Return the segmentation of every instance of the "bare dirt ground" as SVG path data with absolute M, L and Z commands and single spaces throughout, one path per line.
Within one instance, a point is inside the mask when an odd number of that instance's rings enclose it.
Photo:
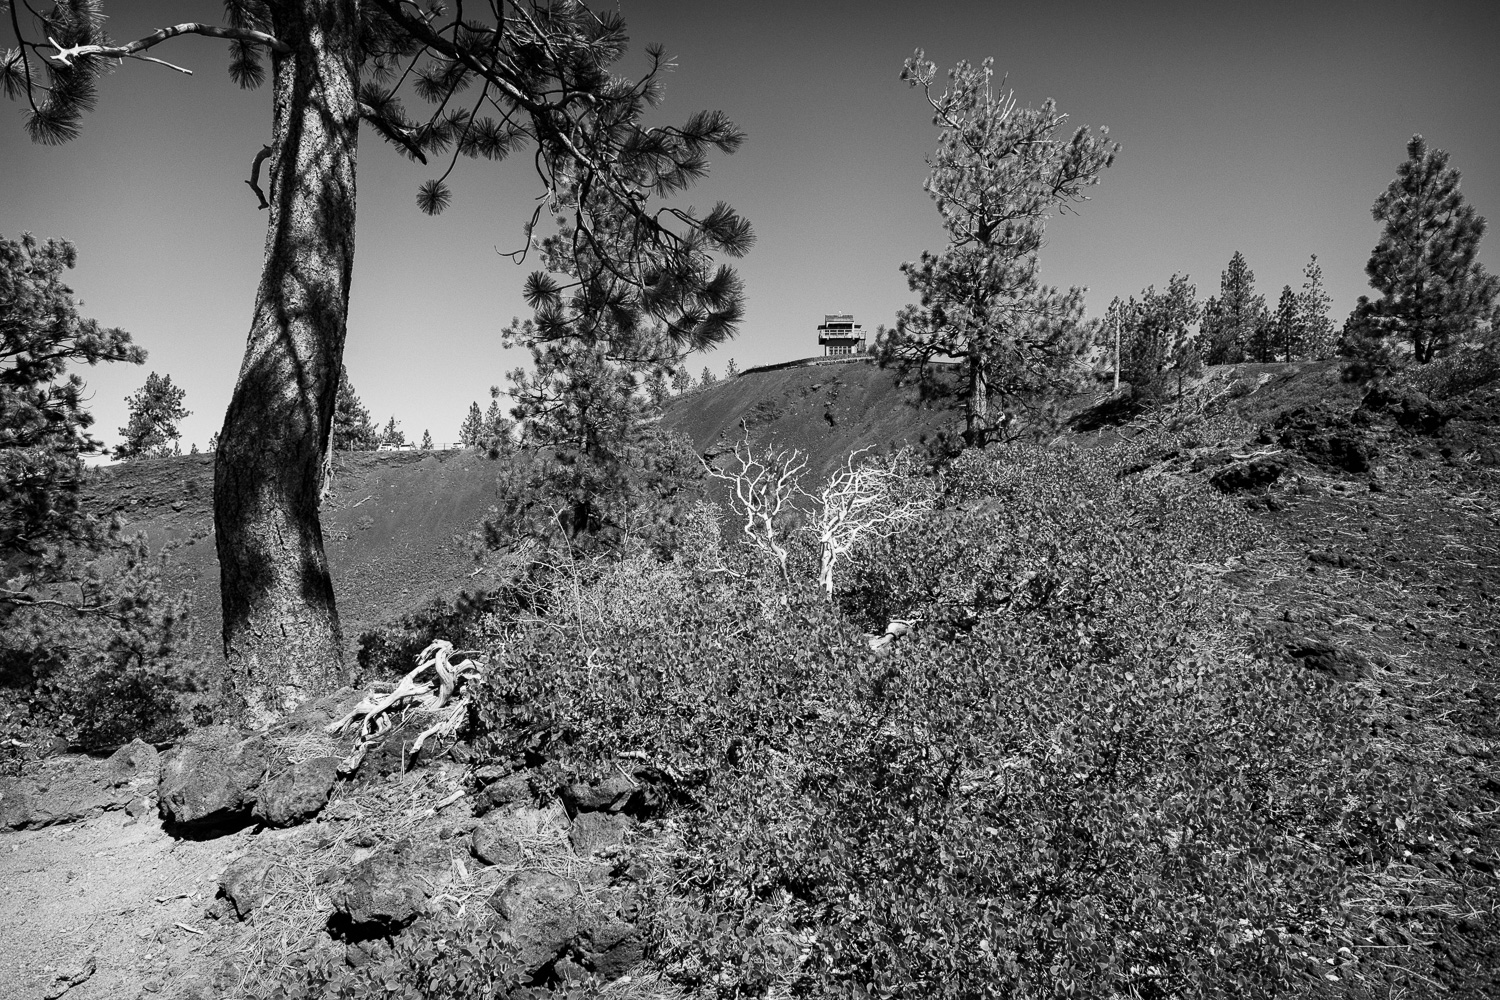
M 0 995 L 15 1000 L 41 1000 L 63 996 L 73 1000 L 131 1000 L 137 998 L 207 996 L 222 931 L 204 918 L 204 907 L 215 895 L 218 876 L 229 858 L 250 839 L 246 832 L 203 843 L 172 838 L 153 814 L 134 819 L 122 812 L 111 812 L 74 824 L 0 835 L 0 880 L 5 901 L 0 911 Z

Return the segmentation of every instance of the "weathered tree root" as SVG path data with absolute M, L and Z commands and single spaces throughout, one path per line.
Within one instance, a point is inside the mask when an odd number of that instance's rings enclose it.
M 483 664 L 474 659 L 476 651 L 455 651 L 450 641 L 436 640 L 419 654 L 417 667 L 406 675 L 387 693 L 372 691 L 346 715 L 326 727 L 327 733 L 340 733 L 359 720 L 360 742 L 352 754 L 341 763 L 339 771 L 347 775 L 356 771 L 370 747 L 378 743 L 382 735 L 413 712 L 439 716 L 437 721 L 421 732 L 413 742 L 410 752 L 417 753 L 430 737 L 454 735 L 467 717 L 469 704 L 467 697 L 452 700 L 459 687 L 479 678 Z M 422 681 L 416 679 L 430 670 L 436 676 Z

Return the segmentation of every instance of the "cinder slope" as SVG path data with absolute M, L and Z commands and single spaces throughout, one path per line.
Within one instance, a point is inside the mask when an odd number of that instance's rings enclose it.
M 894 373 L 879 368 L 869 359 L 853 359 L 843 362 L 751 371 L 674 399 L 667 406 L 662 426 L 687 434 L 698 453 L 730 447 L 748 429 L 753 441 L 798 448 L 809 455 L 809 472 L 820 478 L 829 474 L 852 450 L 867 447 L 883 450 L 918 444 L 960 424 L 962 412 L 950 401 L 924 401 L 917 387 L 898 385 Z

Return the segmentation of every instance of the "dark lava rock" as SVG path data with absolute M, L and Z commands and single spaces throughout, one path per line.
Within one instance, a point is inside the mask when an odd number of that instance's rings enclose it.
M 476 858 L 490 864 L 513 864 L 521 859 L 523 841 L 549 840 L 560 847 L 566 835 L 566 819 L 555 807 L 549 810 L 512 804 L 489 814 L 474 829 L 471 836 L 471 850 Z
M 100 812 L 130 807 L 150 794 L 156 783 L 160 765 L 157 750 L 138 740 L 121 748 L 105 761 L 79 756 L 56 757 L 43 762 L 35 773 L 22 777 L 0 778 L 0 829 L 34 828 L 75 821 Z
M 481 805 L 488 809 L 492 809 L 518 803 L 530 803 L 534 798 L 528 775 L 523 772 L 505 776 L 486 784 L 477 797 Z
M 1329 407 L 1323 405 L 1293 409 L 1279 416 L 1275 422 L 1279 444 L 1296 451 L 1315 464 L 1360 474 L 1369 470 L 1378 454 L 1377 446 L 1344 415 Z
M 264 897 L 265 881 L 271 863 L 268 858 L 243 858 L 231 864 L 220 877 L 218 894 L 228 905 L 229 910 L 241 921 L 247 920 Z
M 492 896 L 488 904 L 497 914 L 505 930 L 518 950 L 518 962 L 524 976 L 533 976 L 566 952 L 581 930 L 581 898 L 575 882 L 545 872 L 527 871 L 514 876 Z
M 620 844 L 629 830 L 636 824 L 630 817 L 622 814 L 602 812 L 579 813 L 574 819 L 569 831 L 569 840 L 575 852 L 582 857 L 587 857 L 602 850 Z
M 1403 428 L 1414 433 L 1429 435 L 1436 434 L 1452 419 L 1458 414 L 1458 409 L 1450 404 L 1434 401 L 1422 393 L 1414 390 L 1395 391 L 1385 386 L 1375 385 L 1368 391 L 1361 404 L 1361 409 L 1370 412 L 1386 412 Z
M 637 784 L 623 775 L 617 775 L 592 785 L 577 783 L 564 786 L 557 791 L 570 817 L 582 813 L 603 811 L 616 812 L 627 811 L 637 791 Z
M 425 883 L 417 877 L 417 866 L 406 864 L 398 852 L 368 858 L 354 867 L 334 895 L 333 903 L 338 915 L 346 920 L 346 928 L 355 935 L 388 934 L 409 924 L 423 912 L 429 893 Z
M 481 823 L 471 834 L 471 851 L 478 860 L 491 865 L 508 865 L 517 863 L 523 858 L 523 849 L 519 832 L 513 824 L 501 821 Z M 498 819 L 497 814 L 490 814 Z
M 1344 681 L 1352 681 L 1368 675 L 1371 669 L 1371 662 L 1357 651 L 1335 646 L 1324 640 L 1309 637 L 1294 640 L 1286 644 L 1285 648 L 1288 655 L 1308 668 Z
M 291 765 L 288 769 L 264 782 L 258 789 L 254 817 L 274 826 L 288 826 L 303 822 L 317 815 L 327 803 L 336 779 L 339 760 L 334 757 L 318 757 Z
M 164 757 L 158 787 L 158 805 L 163 820 L 170 823 L 210 825 L 244 818 L 255 804 L 257 791 L 267 772 L 269 759 L 265 738 L 259 735 L 243 739 L 231 730 L 216 727 L 198 731 Z
M 1288 467 L 1289 463 L 1286 456 L 1262 456 L 1222 468 L 1210 477 L 1209 483 L 1222 493 L 1231 494 L 1245 490 L 1266 487 L 1276 482 Z

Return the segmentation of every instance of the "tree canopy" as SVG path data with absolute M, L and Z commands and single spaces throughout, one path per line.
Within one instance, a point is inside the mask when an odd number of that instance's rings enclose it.
M 186 392 L 172 383 L 170 374 L 163 376 L 152 371 L 140 390 L 127 398 L 129 417 L 127 426 L 118 429 L 123 441 L 114 449 L 114 458 L 128 460 L 175 454 L 179 449 L 176 443 L 180 438 L 178 423 L 191 413 L 182 405 Z
M 100 444 L 87 433 L 94 417 L 83 406 L 85 383 L 73 366 L 115 361 L 141 364 L 147 355 L 123 329 L 102 327 L 97 321 L 79 315 L 72 291 L 63 280 L 64 272 L 76 266 L 77 254 L 73 244 L 55 238 L 40 242 L 28 232 L 16 240 L 0 238 L 0 556 L 33 547 L 44 539 L 80 536 L 85 521 L 76 500 L 83 469 L 79 454 L 97 450 Z
M 161 63 L 158 46 L 189 33 L 228 40 L 230 77 L 241 87 L 272 86 L 269 142 L 254 155 L 248 182 L 268 214 L 266 253 L 241 370 L 215 452 L 215 539 L 219 555 L 225 650 L 238 695 L 258 713 L 275 715 L 344 678 L 345 657 L 318 517 L 319 489 L 341 368 L 354 252 L 356 153 L 361 125 L 432 172 L 416 193 L 421 211 L 440 213 L 454 198 L 449 183 L 459 159 L 496 160 L 529 146 L 541 196 L 530 212 L 517 262 L 535 253 L 542 266 L 526 282 L 540 336 L 592 336 L 590 325 L 630 315 L 681 343 L 711 343 L 731 333 L 740 316 L 741 287 L 732 270 L 713 263 L 714 253 L 743 254 L 753 240 L 748 223 L 722 202 L 701 214 L 669 202 L 706 173 L 710 152 L 735 152 L 744 137 L 720 111 L 697 112 L 680 125 L 646 125 L 645 118 L 662 98 L 663 50 L 648 46 L 646 72 L 637 80 L 622 78 L 614 69 L 628 45 L 622 17 L 578 3 L 513 0 L 445 8 L 388 0 L 227 0 L 224 24 L 181 23 L 124 43 L 108 39 L 103 0 L 63 0 L 45 11 L 11 6 L 9 24 L 17 46 L 0 57 L 0 90 L 24 104 L 25 127 L 36 142 L 61 143 L 78 135 L 101 80 L 123 58 Z M 588 304 L 563 331 L 559 323 L 572 292 Z M 538 230 L 544 214 L 558 226 L 550 237 Z M 587 262 L 573 271 L 554 267 L 556 261 Z
M 1114 160 L 1119 145 L 1107 139 L 1107 129 L 1078 128 L 1069 135 L 1064 131 L 1067 118 L 1050 99 L 1037 108 L 1020 106 L 1013 92 L 993 86 L 993 59 L 976 66 L 961 61 L 948 75 L 948 84 L 940 96 L 933 93 L 937 67 L 919 51 L 905 62 L 902 78 L 925 93 L 940 137 L 924 187 L 935 201 L 949 239 L 946 248 L 901 265 L 912 291 L 921 294 L 920 303 L 903 308 L 895 329 L 886 333 L 878 344 L 883 362 L 925 375 L 930 360 L 957 357 L 965 366 L 966 441 L 981 445 L 994 426 L 989 407 L 990 396 L 1047 387 L 1068 376 L 1087 339 L 1082 333 L 1082 290 L 1061 291 L 1040 286 L 1036 269 L 1047 217 L 1086 199 L 1084 192 Z
M 1365 269 L 1377 298 L 1362 296 L 1349 320 L 1353 339 L 1363 341 L 1365 353 L 1397 349 L 1424 364 L 1455 349 L 1484 325 L 1493 323 L 1500 283 L 1477 259 L 1487 223 L 1461 195 L 1459 173 L 1444 150 L 1430 149 L 1422 135 L 1414 135 L 1407 145 L 1407 159 L 1371 208 L 1374 219 L 1382 224 L 1382 233 Z

